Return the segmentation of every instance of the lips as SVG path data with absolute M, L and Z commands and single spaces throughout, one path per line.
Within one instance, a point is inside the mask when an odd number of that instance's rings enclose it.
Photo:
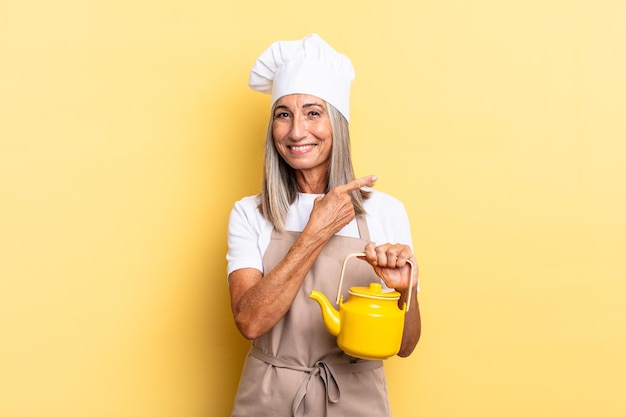
M 308 144 L 310 145 L 295 145 L 289 146 L 289 148 L 292 152 L 297 153 L 305 153 L 313 149 L 313 148 L 318 145 L 312 144 Z

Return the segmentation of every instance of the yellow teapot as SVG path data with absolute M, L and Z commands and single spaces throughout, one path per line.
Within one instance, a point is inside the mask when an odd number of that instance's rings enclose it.
M 381 283 L 370 283 L 369 287 L 351 287 L 349 291 L 350 299 L 344 304 L 341 291 L 346 264 L 351 257 L 365 256 L 365 253 L 354 253 L 347 256 L 343 263 L 336 302 L 340 307 L 338 311 L 334 308 L 324 294 L 316 290 L 311 291 L 310 297 L 319 303 L 322 313 L 324 323 L 330 333 L 337 337 L 337 345 L 348 355 L 364 359 L 375 360 L 386 359 L 399 353 L 402 339 L 405 313 L 409 310 L 413 283 L 414 264 L 410 261 L 411 270 L 408 300 L 401 310 L 397 305 L 401 294 L 396 291 L 383 291 Z

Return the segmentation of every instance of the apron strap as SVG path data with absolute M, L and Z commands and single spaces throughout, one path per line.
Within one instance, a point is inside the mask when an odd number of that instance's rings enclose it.
M 366 214 L 362 214 L 356 216 L 357 225 L 359 233 L 361 239 L 367 241 L 367 242 L 371 242 L 369 231 L 366 220 L 365 215 Z
M 383 366 L 383 362 L 379 360 L 340 364 L 331 365 L 323 361 L 319 361 L 311 368 L 292 363 L 284 359 L 269 354 L 253 346 L 248 354 L 272 366 L 280 368 L 284 368 L 309 373 L 308 377 L 303 380 L 297 391 L 292 404 L 292 417 L 309 417 L 313 411 L 313 407 L 316 395 L 315 378 L 320 377 L 324 385 L 326 401 L 326 410 L 328 407 L 328 403 L 338 403 L 340 399 L 340 390 L 338 382 L 336 378 L 336 374 L 342 374 L 362 372 L 373 370 Z

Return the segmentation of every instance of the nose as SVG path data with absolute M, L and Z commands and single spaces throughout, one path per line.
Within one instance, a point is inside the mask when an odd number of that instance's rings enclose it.
M 295 115 L 292 120 L 291 127 L 289 133 L 289 138 L 295 141 L 299 141 L 303 139 L 308 135 L 308 131 L 306 122 L 303 117 L 299 115 Z

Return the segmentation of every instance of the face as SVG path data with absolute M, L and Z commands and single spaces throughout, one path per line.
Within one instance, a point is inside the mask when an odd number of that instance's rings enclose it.
M 314 96 L 301 94 L 285 95 L 277 101 L 273 115 L 272 128 L 275 146 L 282 157 L 292 168 L 305 174 L 326 175 L 330 161 L 330 157 L 333 137 L 331 125 L 325 101 Z

